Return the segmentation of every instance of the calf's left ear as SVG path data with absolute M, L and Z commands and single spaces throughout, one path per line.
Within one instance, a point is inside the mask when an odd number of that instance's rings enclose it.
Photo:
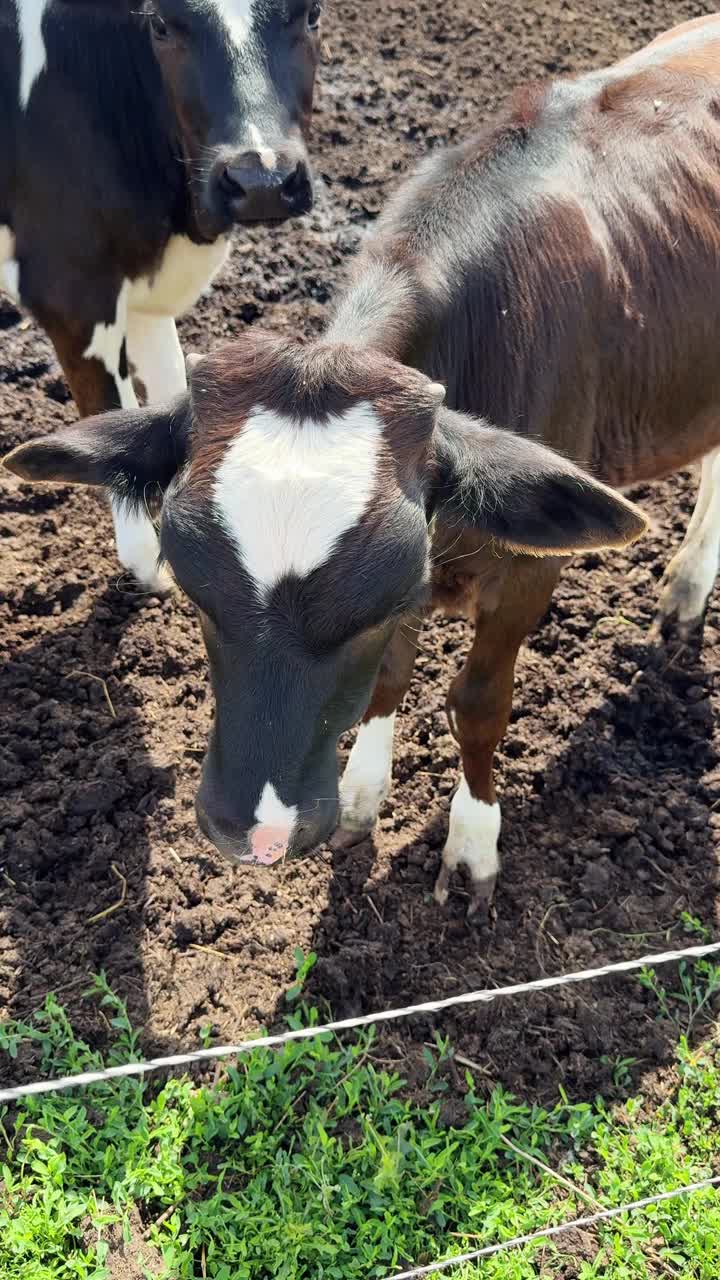
M 548 447 L 508 431 L 498 429 L 463 414 L 440 409 L 434 435 L 435 470 L 430 504 L 439 517 L 453 526 L 482 530 L 514 552 L 543 556 L 572 554 L 584 550 L 624 546 L 644 534 L 649 523 L 639 508 Z
M 109 412 L 88 418 L 51 434 L 19 445 L 3 459 L 4 467 L 25 480 L 106 486 L 117 496 L 130 501 L 142 501 L 148 485 L 159 485 L 164 491 L 188 457 L 190 414 L 188 393 L 183 393 L 167 405 Z

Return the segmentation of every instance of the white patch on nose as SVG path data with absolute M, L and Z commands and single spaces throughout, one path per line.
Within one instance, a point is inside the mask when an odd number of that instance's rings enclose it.
M 271 171 L 275 169 L 277 161 L 276 153 L 273 149 L 266 146 L 263 138 L 259 130 L 254 124 L 250 124 L 248 128 L 248 133 L 252 148 L 256 151 L 259 156 L 261 164 L 267 169 Z
M 250 853 L 240 857 L 238 861 L 255 865 L 271 865 L 284 857 L 289 847 L 297 817 L 297 807 L 285 805 L 279 797 L 272 783 L 268 781 L 264 786 L 255 813 L 256 824 L 249 833 Z
M 290 835 L 298 814 L 297 806 L 289 806 L 284 804 L 278 795 L 276 790 L 271 781 L 266 781 L 259 802 L 255 811 L 255 819 L 259 824 L 285 828 Z
M 120 369 L 122 345 L 127 333 L 127 302 L 130 283 L 126 280 L 123 284 L 117 299 L 115 317 L 110 323 L 101 322 L 95 325 L 90 342 L 83 354 L 85 359 L 96 358 L 101 362 L 108 373 L 114 380 L 122 408 L 131 408 L 138 407 L 130 376 L 121 376 Z
M 14 256 L 15 252 L 15 238 L 9 227 L 0 224 L 0 291 L 4 292 L 14 299 L 19 299 L 19 265 Z
M 356 524 L 366 510 L 373 496 L 383 431 L 382 423 L 369 403 L 361 402 L 343 415 L 330 417 L 325 423 L 299 422 L 260 407 L 252 413 L 227 451 L 216 473 L 213 494 L 216 510 L 260 596 L 267 594 L 280 579 L 291 573 L 303 578 L 328 560 L 341 536 Z
M 20 73 L 19 96 L 21 108 L 26 109 L 35 83 L 44 70 L 46 63 L 46 51 L 42 33 L 42 19 L 48 0 L 16 0 L 17 19 L 20 44 Z

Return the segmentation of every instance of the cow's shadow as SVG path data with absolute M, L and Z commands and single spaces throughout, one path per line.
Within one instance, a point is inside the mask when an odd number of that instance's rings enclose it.
M 507 757 L 503 795 L 503 867 L 494 920 L 479 927 L 466 922 L 467 888 L 459 879 L 447 908 L 439 908 L 430 897 L 447 828 L 448 796 L 436 795 L 426 825 L 377 872 L 373 840 L 334 855 L 329 903 L 314 927 L 313 948 L 320 958 L 309 983 L 309 997 L 340 1016 L 438 999 L 463 991 L 506 985 L 698 943 L 704 929 L 717 937 L 717 847 L 711 823 L 712 800 L 697 785 L 713 762 L 708 730 L 707 676 L 700 656 L 643 641 L 634 646 L 638 673 L 630 687 L 607 694 L 550 758 L 532 790 L 514 787 Z M 611 1096 L 636 1087 L 641 1073 L 673 1059 L 687 1017 L 681 1002 L 671 1002 L 679 1021 L 659 1018 L 658 998 L 632 978 L 617 978 L 393 1023 L 383 1035 L 383 1054 L 396 1057 L 399 1074 L 413 1074 L 423 1047 L 439 1032 L 476 1064 L 478 1085 L 501 1084 L 546 1103 L 558 1099 L 561 1089 L 575 1098 L 591 1098 L 599 1091 Z M 414 791 L 411 773 L 382 811 L 390 828 L 394 803 L 402 813 Z M 679 985 L 676 965 L 657 976 L 673 992 Z
M 25 648 L 15 634 L 9 658 L 0 672 L 0 738 L 5 772 L 1 823 L 0 888 L 5 924 L 0 957 L 0 1018 L 23 1016 L 42 1007 L 50 991 L 58 996 L 74 1026 L 92 1042 L 103 1045 L 110 1027 L 98 1002 L 85 998 L 94 975 L 104 971 L 110 986 L 126 998 L 133 1023 L 140 1027 L 149 1020 L 142 954 L 149 851 L 148 822 L 155 807 L 174 792 L 173 768 L 154 765 L 145 746 L 141 697 L 124 678 L 122 648 L 127 629 L 148 600 L 124 582 L 115 582 L 94 600 L 84 619 L 65 626 L 56 617 L 46 633 Z M 38 613 L 57 611 L 57 592 L 19 602 L 35 619 Z M 24 1074 L 4 1057 L 0 1061 L 0 1076 Z M 149 1048 L 160 1052 L 166 1044 L 150 1038 Z

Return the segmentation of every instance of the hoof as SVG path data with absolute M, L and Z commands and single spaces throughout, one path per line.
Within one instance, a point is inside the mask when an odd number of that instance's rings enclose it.
M 497 880 L 496 876 L 490 876 L 482 881 L 473 883 L 470 902 L 467 911 L 467 920 L 475 924 L 491 924 L 495 922 L 496 918 L 495 897 Z
M 358 829 L 339 827 L 336 830 L 327 842 L 330 849 L 334 852 L 341 852 L 351 848 L 359 844 L 366 839 L 372 836 L 374 826 Z
M 451 873 L 450 869 L 443 865 L 440 871 L 435 884 L 433 894 L 434 899 L 437 904 L 444 907 L 448 901 Z

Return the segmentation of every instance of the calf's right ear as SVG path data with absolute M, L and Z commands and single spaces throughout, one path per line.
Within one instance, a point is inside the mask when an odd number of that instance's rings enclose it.
M 188 392 L 184 392 L 167 405 L 125 410 L 114 410 L 82 420 L 47 436 L 31 440 L 18 446 L 2 459 L 6 468 L 24 480 L 105 486 L 117 497 L 133 502 L 142 502 L 148 486 L 158 486 L 164 491 L 187 459 L 189 448 L 190 411 Z
M 649 522 L 638 507 L 547 446 L 507 430 L 498 429 L 463 414 L 443 409 L 439 410 L 434 435 L 435 472 L 430 506 L 440 519 L 455 527 L 473 528 L 490 536 L 513 552 L 541 556 L 568 556 L 584 550 L 625 546 L 646 532 Z

